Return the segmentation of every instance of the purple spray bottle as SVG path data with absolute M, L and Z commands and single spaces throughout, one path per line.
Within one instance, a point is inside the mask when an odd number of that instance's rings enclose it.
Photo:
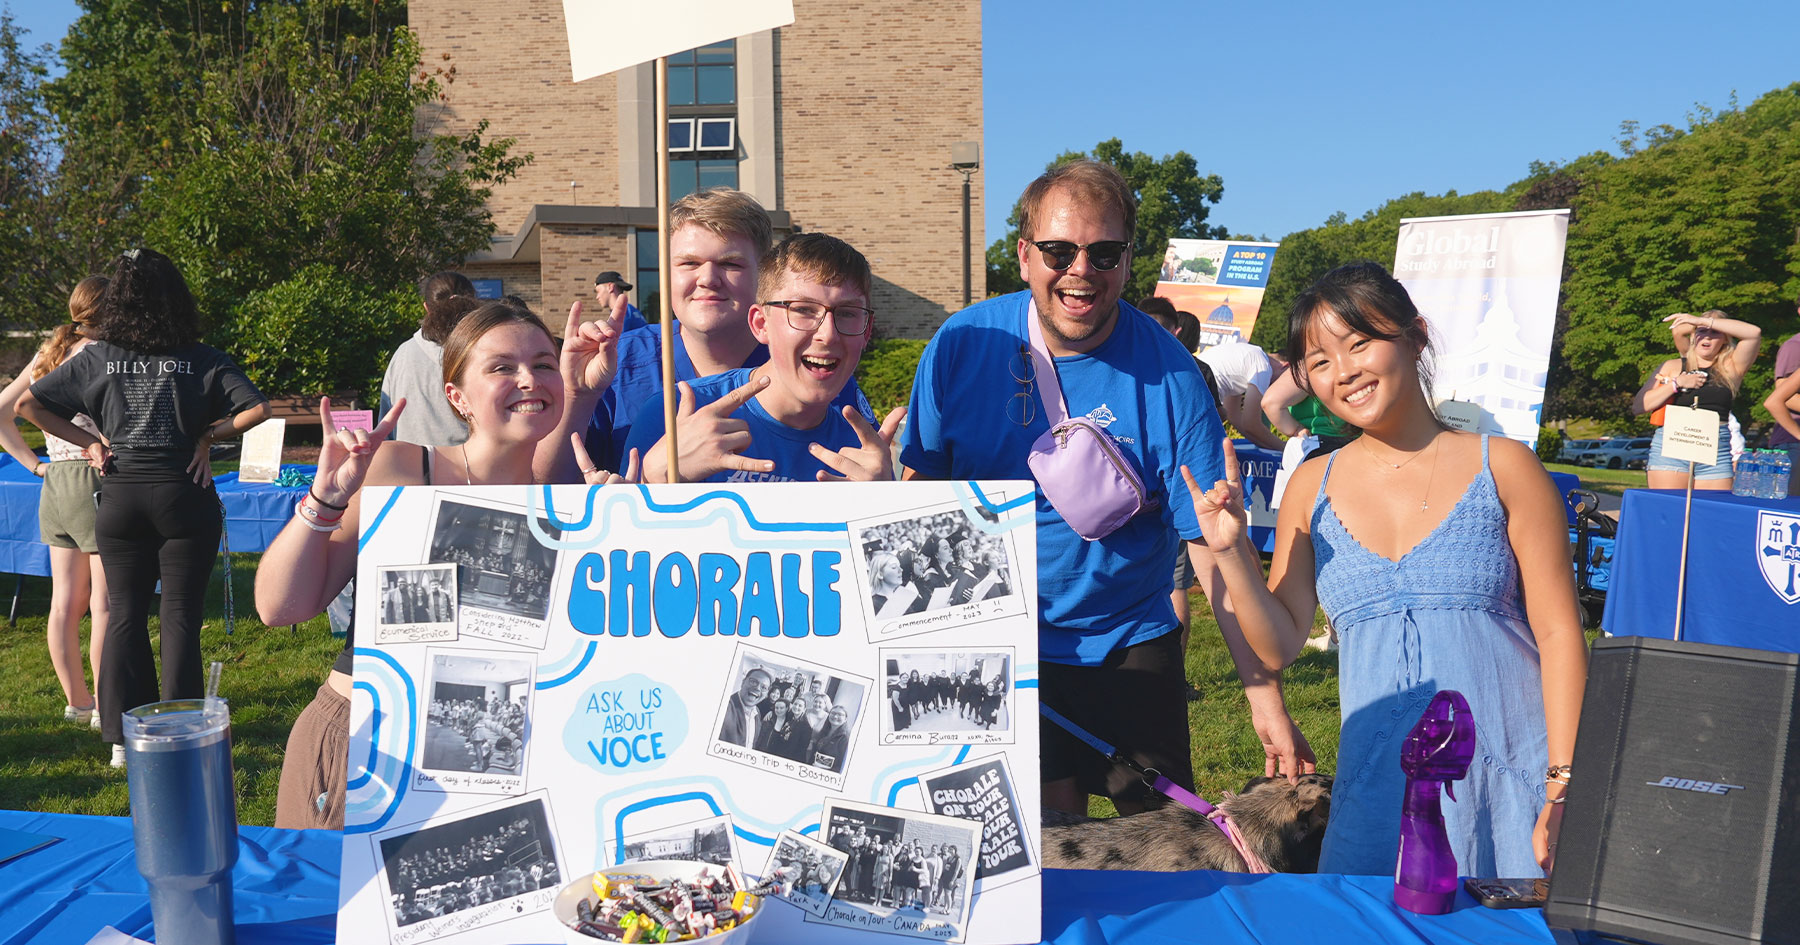
M 1465 698 L 1455 690 L 1439 690 L 1402 744 L 1400 763 L 1407 778 L 1402 808 L 1394 900 L 1398 906 L 1418 914 L 1444 914 L 1450 912 L 1456 896 L 1458 866 L 1450 846 L 1440 805 L 1439 785 L 1455 800 L 1451 782 L 1464 778 L 1474 754 L 1476 734 L 1473 716 Z

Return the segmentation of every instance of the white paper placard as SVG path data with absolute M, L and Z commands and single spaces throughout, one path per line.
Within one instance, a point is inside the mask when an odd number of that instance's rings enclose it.
M 777 865 L 794 888 L 766 901 L 756 938 L 766 942 L 942 941 L 1003 945 L 1040 941 L 1035 497 L 1029 482 L 854 484 L 371 488 L 363 491 L 349 776 L 340 896 L 340 939 L 455 945 L 499 941 L 564 941 L 550 906 L 558 890 L 595 869 L 632 859 L 670 856 L 733 863 L 753 880 Z M 955 547 L 951 599 L 933 609 L 931 593 L 912 595 L 927 626 L 891 615 L 895 560 L 935 537 Z M 873 842 L 920 849 L 937 864 L 938 886 L 905 902 L 878 887 Z M 456 868 L 473 842 L 481 867 Z
M 286 418 L 267 419 L 244 433 L 242 440 L 239 470 L 239 481 L 270 483 L 279 476 L 285 432 Z
M 1713 411 L 1684 406 L 1670 405 L 1665 408 L 1664 417 L 1662 455 L 1667 458 L 1707 465 L 1715 463 L 1718 457 L 1719 419 Z
M 661 0 L 655 3 L 623 2 L 616 0 L 563 0 L 573 78 L 576 82 L 708 44 L 794 23 L 793 0 Z

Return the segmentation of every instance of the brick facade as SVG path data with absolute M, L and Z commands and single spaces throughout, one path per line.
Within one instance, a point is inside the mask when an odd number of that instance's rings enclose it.
M 848 0 L 796 0 L 796 24 L 774 32 L 771 57 L 762 57 L 740 40 L 740 71 L 772 70 L 773 122 L 759 118 L 749 90 L 770 75 L 739 75 L 740 185 L 799 229 L 842 236 L 869 256 L 877 278 L 874 304 L 883 336 L 926 337 L 961 304 L 961 175 L 949 168 L 951 143 L 982 140 L 981 20 L 977 0 L 925 7 Z M 411 0 L 408 17 L 423 45 L 427 68 L 455 66 L 448 102 L 420 112 L 421 128 L 462 132 L 484 117 L 493 136 L 511 136 L 535 161 L 489 200 L 498 228 L 494 252 L 471 260 L 465 269 L 474 278 L 496 278 L 555 321 L 573 298 L 591 298 L 593 276 L 603 268 L 633 274 L 627 219 L 643 219 L 637 199 L 620 208 L 621 176 L 630 184 L 639 141 L 636 87 L 614 75 L 572 83 L 561 2 L 541 0 Z M 975 173 L 972 190 L 971 270 L 974 298 L 984 296 L 982 174 Z M 750 159 L 773 153 L 772 179 Z

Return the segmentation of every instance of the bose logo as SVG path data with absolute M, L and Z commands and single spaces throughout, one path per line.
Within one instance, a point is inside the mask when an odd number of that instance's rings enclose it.
M 1650 786 L 1661 787 L 1719 795 L 1723 795 L 1732 790 L 1744 789 L 1744 786 L 1719 783 L 1707 781 L 1666 776 L 1657 781 L 1645 783 Z

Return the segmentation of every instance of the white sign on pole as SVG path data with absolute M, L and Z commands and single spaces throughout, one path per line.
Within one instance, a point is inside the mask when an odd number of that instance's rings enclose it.
M 793 0 L 660 0 L 654 3 L 624 2 L 617 0 L 563 0 L 573 78 L 577 82 L 708 44 L 794 23 Z
M 1035 495 L 1030 482 L 839 484 L 371 488 L 364 491 L 339 927 L 342 940 L 453 944 L 566 940 L 551 907 L 558 891 L 596 869 L 626 861 L 666 858 L 729 862 L 754 881 L 811 861 L 831 864 L 830 881 L 768 900 L 756 919 L 758 941 L 808 943 L 922 939 L 995 945 L 1040 941 L 1040 908 Z M 941 546 L 950 562 L 928 564 Z M 937 885 L 925 889 L 928 859 Z
M 1715 463 L 1718 457 L 1719 425 L 1717 415 L 1714 411 L 1668 404 L 1664 412 L 1662 455 L 1667 458 L 1707 465 Z

